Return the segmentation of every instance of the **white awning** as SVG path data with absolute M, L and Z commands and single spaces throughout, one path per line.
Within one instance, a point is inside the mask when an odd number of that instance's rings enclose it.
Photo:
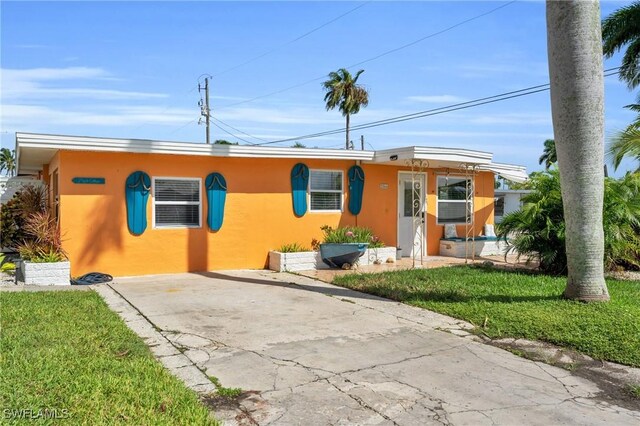
M 494 173 L 507 180 L 519 183 L 522 183 L 528 180 L 528 175 L 525 167 L 521 166 L 507 164 L 497 163 L 492 163 L 488 165 L 483 165 L 479 167 L 480 170 L 489 171 Z

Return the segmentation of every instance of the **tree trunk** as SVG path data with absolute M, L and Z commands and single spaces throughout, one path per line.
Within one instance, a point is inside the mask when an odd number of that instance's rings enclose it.
M 347 113 L 346 116 L 346 149 L 348 150 L 350 147 L 349 135 L 350 119 L 350 114 Z
M 585 301 L 602 301 L 610 299 L 604 278 L 604 239 L 602 217 L 604 189 L 603 165 L 604 161 L 604 92 L 600 14 L 599 1 L 568 0 L 558 1 L 546 0 L 548 54 L 553 124 L 562 194 L 566 229 L 566 249 L 568 268 L 568 277 L 564 297 Z

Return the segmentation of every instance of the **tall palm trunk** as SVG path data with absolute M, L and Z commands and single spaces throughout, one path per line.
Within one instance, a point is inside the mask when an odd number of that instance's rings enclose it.
M 548 51 L 553 125 L 561 183 L 566 231 L 566 248 L 568 268 L 568 277 L 564 297 L 585 301 L 605 300 L 609 299 L 603 271 L 604 241 L 602 216 L 604 185 L 603 167 L 604 157 L 604 91 L 599 1 L 595 0 L 584 1 L 578 0 L 546 1 Z
M 349 133 L 350 123 L 350 115 L 348 112 L 346 115 L 346 149 L 348 150 L 350 147 Z

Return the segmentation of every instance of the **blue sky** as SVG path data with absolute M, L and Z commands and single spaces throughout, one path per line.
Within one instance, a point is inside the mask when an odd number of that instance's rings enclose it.
M 77 2 L 1 2 L 2 146 L 13 147 L 15 131 L 204 142 L 204 126 L 197 124 L 199 114 L 197 80 L 204 73 L 212 74 L 211 91 L 212 116 L 259 139 L 251 138 L 218 122 L 226 130 L 253 143 L 308 134 L 345 126 L 339 111 L 325 111 L 320 80 L 246 103 L 250 99 L 319 78 L 333 70 L 363 61 L 503 5 L 508 2 L 426 2 Z M 360 80 L 370 91 L 370 105 L 351 120 L 354 125 L 483 97 L 548 82 L 544 2 L 518 1 L 490 14 L 396 52 L 364 64 Z M 353 140 L 364 134 L 368 150 L 410 145 L 460 147 L 494 152 L 494 161 L 526 165 L 529 171 L 541 169 L 537 163 L 544 139 L 553 137 L 548 91 L 495 104 L 354 132 Z M 623 107 L 636 99 L 615 76 L 606 78 L 606 136 L 626 126 L 635 116 Z M 343 134 L 302 141 L 308 146 L 342 147 Z M 629 2 L 602 2 L 602 17 Z M 240 140 L 212 126 L 212 139 Z M 619 55 L 605 62 L 605 69 L 620 65 Z M 245 65 L 223 72 L 266 52 L 271 52 Z M 292 43 L 296 38 L 327 23 L 324 27 Z M 616 175 L 636 166 L 628 161 Z

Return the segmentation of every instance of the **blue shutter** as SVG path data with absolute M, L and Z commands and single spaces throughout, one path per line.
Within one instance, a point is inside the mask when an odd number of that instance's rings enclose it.
M 207 198 L 208 207 L 207 220 L 207 224 L 212 231 L 218 231 L 221 227 L 223 223 L 227 188 L 227 184 L 225 178 L 219 173 L 211 173 L 206 178 L 205 183 L 205 187 Z
M 363 169 L 358 166 L 352 166 L 348 172 L 349 194 L 349 210 L 352 214 L 357 215 L 360 213 L 362 207 L 364 183 L 365 183 L 365 177 Z
M 127 215 L 127 222 L 129 231 L 135 235 L 140 235 L 146 230 L 147 224 L 147 203 L 149 194 L 151 187 L 151 181 L 149 175 L 141 171 L 137 171 L 129 175 L 125 184 L 125 188 Z
M 305 215 L 307 210 L 307 192 L 309 180 L 309 169 L 304 163 L 298 163 L 293 168 L 291 172 L 292 197 L 293 201 L 293 209 L 296 216 L 301 217 Z

